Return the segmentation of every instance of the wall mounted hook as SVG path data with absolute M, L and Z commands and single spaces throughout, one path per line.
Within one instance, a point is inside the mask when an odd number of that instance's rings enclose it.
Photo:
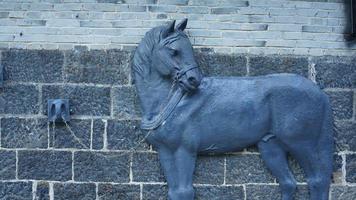
M 48 121 L 51 122 L 69 122 L 70 120 L 70 114 L 69 103 L 69 99 L 49 99 L 48 102 Z

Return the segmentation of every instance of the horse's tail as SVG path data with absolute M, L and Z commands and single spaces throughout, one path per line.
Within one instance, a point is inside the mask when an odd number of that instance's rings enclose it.
M 325 95 L 324 109 L 324 113 L 321 130 L 320 138 L 318 144 L 318 148 L 320 155 L 320 165 L 325 167 L 325 172 L 329 174 L 330 172 L 330 177 L 333 170 L 333 166 L 334 140 L 334 132 L 333 119 L 333 115 L 330 102 L 328 97 L 329 96 Z

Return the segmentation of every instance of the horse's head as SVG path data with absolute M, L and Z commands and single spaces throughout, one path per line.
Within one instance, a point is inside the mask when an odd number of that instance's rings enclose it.
M 157 70 L 160 75 L 166 77 L 170 78 L 175 79 L 181 88 L 187 91 L 193 91 L 197 89 L 200 84 L 202 78 L 202 74 L 195 60 L 192 46 L 187 35 L 183 32 L 186 27 L 187 23 L 187 19 L 183 19 L 175 28 L 175 21 L 172 22 L 165 26 L 161 26 L 160 38 L 161 36 L 159 43 L 155 45 L 152 51 L 152 67 Z

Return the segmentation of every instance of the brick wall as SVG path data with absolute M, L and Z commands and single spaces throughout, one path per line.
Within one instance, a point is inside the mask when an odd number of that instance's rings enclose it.
M 356 50 L 351 41 L 346 43 L 347 23 L 345 16 L 346 1 L 297 1 L 281 0 L 275 1 L 253 0 L 248 1 L 206 0 L 145 0 L 141 1 L 133 0 L 6 0 L 0 0 L 0 64 L 4 69 L 4 85 L 0 90 L 0 199 L 9 200 L 76 200 L 80 199 L 111 200 L 147 200 L 166 199 L 167 189 L 158 161 L 157 153 L 145 143 L 139 143 L 145 135 L 139 130 L 140 110 L 131 80 L 129 64 L 138 41 L 149 28 L 172 19 L 189 18 L 188 32 L 195 47 L 196 59 L 206 76 L 251 76 L 282 72 L 288 72 L 300 74 L 314 81 L 330 95 L 334 112 L 337 148 L 335 154 L 333 182 L 330 194 L 331 200 L 352 200 L 356 195 Z M 201 156 L 198 161 L 194 181 L 198 200 L 231 199 L 251 200 L 266 199 L 280 199 L 277 182 L 263 165 L 256 147 L 252 147 L 240 152 L 216 156 Z M 55 127 L 47 123 L 47 101 L 51 98 L 69 98 L 72 111 L 72 119 L 68 127 L 57 123 Z M 289 160 L 299 184 L 296 199 L 305 200 L 308 194 L 303 172 L 293 159 Z

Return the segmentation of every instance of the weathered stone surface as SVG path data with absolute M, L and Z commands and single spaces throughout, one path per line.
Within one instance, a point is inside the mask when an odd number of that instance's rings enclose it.
M 56 200 L 76 200 L 83 199 L 94 200 L 96 197 L 96 187 L 94 183 L 77 184 L 73 183 L 55 183 L 53 187 L 54 195 Z
M 89 83 L 112 84 L 127 84 L 130 68 L 130 62 L 131 52 L 119 50 L 112 49 L 107 51 L 102 50 L 80 51 L 81 50 L 73 51 L 67 51 L 65 54 L 65 59 L 66 61 L 64 67 L 65 76 L 65 80 L 69 82 L 82 83 Z
M 50 138 L 50 147 L 59 148 L 69 148 L 88 149 L 90 148 L 91 138 L 90 134 L 91 128 L 91 120 L 80 120 L 72 119 L 71 121 L 66 124 L 64 123 L 57 123 L 55 124 L 51 123 L 49 128 Z
M 244 76 L 247 74 L 246 61 L 246 57 L 239 55 L 232 55 L 216 54 L 212 52 L 196 50 L 195 55 L 196 60 L 202 71 L 204 75 L 209 76 Z
M 303 170 L 297 161 L 293 158 L 289 156 L 289 158 L 288 159 L 290 168 L 294 176 L 296 181 L 299 182 L 306 182 L 306 177 Z
M 274 179 L 270 173 L 265 166 L 262 160 L 259 155 L 251 154 L 244 155 L 232 155 L 227 157 L 226 172 L 226 183 L 229 184 L 255 183 L 273 183 Z
M 141 111 L 139 103 L 139 100 L 134 87 L 127 87 L 123 86 L 123 87 L 114 88 L 113 93 L 114 109 L 113 107 L 115 117 L 120 118 L 126 119 L 137 118 L 141 116 Z
M 30 182 L 0 182 L 0 200 L 32 200 L 32 183 Z
M 244 200 L 244 194 L 243 187 L 241 186 L 197 186 L 196 188 L 195 186 L 196 192 L 196 199 L 200 199 L 219 200 Z
M 116 182 L 120 183 L 129 181 L 129 174 L 130 154 L 125 153 L 107 152 L 79 152 L 74 152 L 74 180 L 79 181 L 86 181 L 109 182 Z
M 307 77 L 308 75 L 308 59 L 305 57 L 297 57 L 277 56 L 254 56 L 250 57 L 250 76 L 264 75 L 276 73 L 294 73 Z
M 143 187 L 143 199 L 148 200 L 167 200 L 168 198 L 168 189 L 167 185 L 156 185 L 158 184 L 152 185 L 148 184 L 144 184 Z
M 16 155 L 15 151 L 2 151 L 4 150 L 0 151 L 0 179 L 3 180 L 15 179 L 16 169 Z
M 103 149 L 104 141 L 103 142 L 103 137 L 105 129 L 105 126 L 104 121 L 99 119 L 100 120 L 93 120 L 93 133 L 92 148 L 95 149 Z
M 72 176 L 72 153 L 65 151 L 55 151 L 45 150 L 41 151 L 35 150 L 27 150 L 23 151 L 18 151 L 18 175 L 19 179 L 30 179 L 43 180 L 64 181 L 71 180 Z
M 336 122 L 335 123 L 335 133 L 334 138 L 335 136 L 336 147 L 338 151 L 342 151 L 347 150 L 352 151 L 356 151 L 356 136 L 355 138 L 356 123 L 351 121 L 338 121 Z
M 38 182 L 37 185 L 35 197 L 36 200 L 50 200 L 49 193 L 49 186 L 48 182 Z
M 2 64 L 5 69 L 5 80 L 9 81 L 30 82 L 51 82 L 61 82 L 62 80 L 63 52 L 56 50 L 33 50 L 11 49 L 2 53 Z
M 73 112 L 74 115 L 80 115 L 103 116 L 110 116 L 110 88 L 106 87 L 82 86 L 71 86 L 68 85 L 64 86 L 43 86 L 42 106 L 47 109 L 47 99 L 69 99 L 70 108 Z M 44 114 L 48 110 L 44 109 Z
M 47 120 L 43 119 L 31 119 L 9 118 L 5 118 L 1 120 L 2 131 L 1 134 L 1 143 L 2 147 L 9 148 L 47 148 L 48 146 Z
M 278 185 L 247 185 L 246 188 L 246 200 L 261 200 L 270 199 L 277 200 L 281 200 L 281 195 L 280 190 Z M 295 200 L 304 200 L 309 199 L 308 189 L 306 185 L 298 185 L 297 190 L 295 194 Z
M 14 85 L 12 86 L 4 86 L 4 88 L 0 88 L 0 114 L 35 114 L 39 112 L 39 108 L 38 99 L 39 92 L 36 86 Z
M 334 200 L 350 200 L 355 198 L 356 196 L 356 186 L 332 186 L 331 189 L 331 199 Z
M 326 57 L 321 57 L 314 59 L 316 72 L 316 79 L 319 85 L 323 88 L 329 87 L 334 88 L 332 87 L 343 88 L 352 88 L 356 87 L 356 71 L 354 70 L 356 67 L 356 59 L 349 57 L 336 57 L 328 56 Z
M 330 92 L 330 91 L 326 93 L 328 94 L 330 98 L 334 116 L 335 119 L 348 119 L 352 118 L 353 114 L 353 91 L 336 91 Z
M 332 183 L 339 183 L 339 184 L 343 183 L 343 179 L 342 166 L 342 157 L 336 154 L 334 155 L 333 170 Z
M 201 184 L 212 184 L 216 185 L 223 184 L 224 180 L 224 162 L 225 158 L 222 156 L 199 156 L 197 160 L 196 167 L 194 174 L 194 180 L 193 178 L 194 183 Z M 209 190 L 210 192 L 210 189 L 206 189 Z
M 111 200 L 115 199 L 126 200 L 139 200 L 140 198 L 140 186 L 138 185 L 119 185 L 103 184 L 99 184 L 98 192 L 99 200 Z
M 350 183 L 356 183 L 356 155 L 354 154 L 350 154 L 352 155 L 346 155 L 346 181 Z
M 144 137 L 145 137 L 147 133 L 140 130 L 140 128 L 139 121 L 134 121 L 136 120 L 130 121 L 129 120 L 125 121 L 109 120 L 108 121 L 107 131 L 108 149 L 129 150 L 133 148 L 135 148 L 135 150 L 141 150 L 148 149 L 148 145 L 146 141 L 144 141 Z
M 136 182 L 165 182 L 165 180 L 164 175 L 159 162 L 158 155 L 157 153 L 135 153 L 133 156 L 132 170 L 133 176 L 133 180 Z

